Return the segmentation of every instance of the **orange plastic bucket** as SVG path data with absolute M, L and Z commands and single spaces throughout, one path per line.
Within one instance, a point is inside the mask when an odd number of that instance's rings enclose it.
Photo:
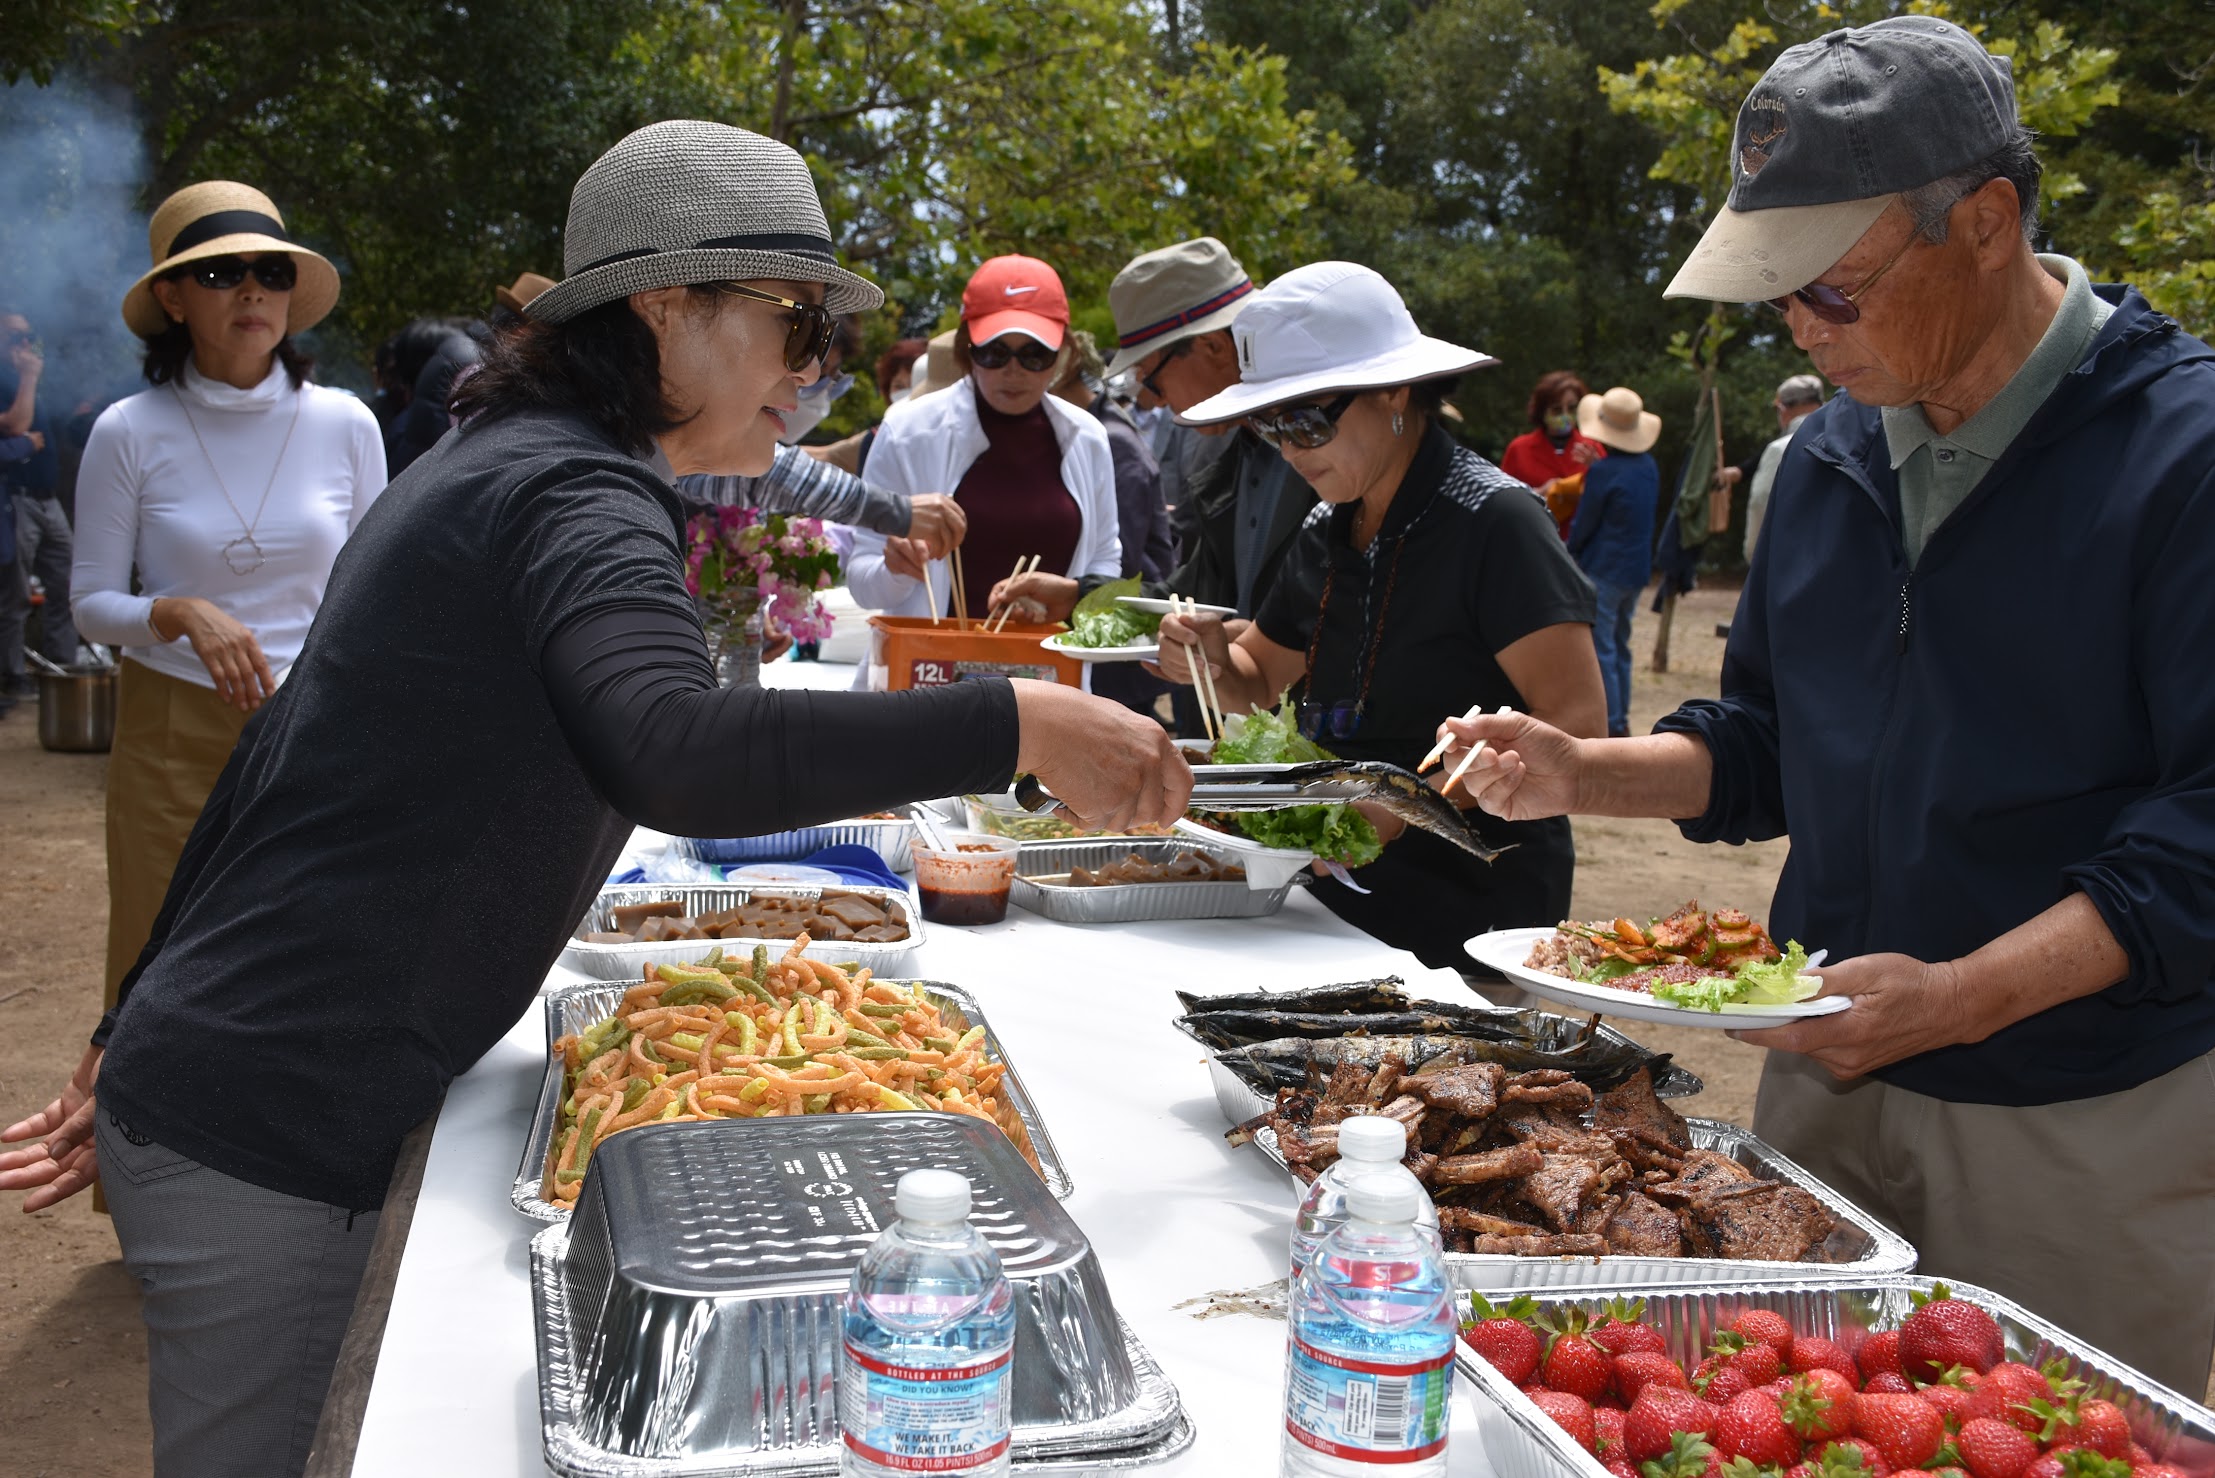
M 882 655 L 889 691 L 951 683 L 973 674 L 993 674 L 1082 687 L 1084 663 L 1044 648 L 1040 642 L 1060 628 L 1049 625 L 1022 625 L 1011 620 L 998 632 L 987 632 L 975 621 L 964 631 L 950 618 L 934 624 L 928 617 L 871 616 L 870 624 L 882 634 Z

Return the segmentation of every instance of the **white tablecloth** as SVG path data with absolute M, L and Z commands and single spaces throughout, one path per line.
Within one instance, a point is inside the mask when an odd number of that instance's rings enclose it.
M 1419 996 L 1469 1000 L 1462 982 L 1353 931 L 1298 891 L 1274 919 L 1073 928 L 1018 910 L 997 927 L 932 929 L 913 971 L 973 990 L 1022 1075 L 1077 1186 L 1067 1208 L 1094 1244 L 1121 1314 L 1177 1385 L 1199 1436 L 1184 1456 L 1147 1472 L 1184 1475 L 1275 1472 L 1284 1324 L 1242 1314 L 1199 1320 L 1172 1306 L 1211 1291 L 1255 1287 L 1283 1274 L 1293 1184 L 1255 1151 L 1229 1149 L 1199 1048 L 1167 1024 L 1178 1010 L 1172 991 L 1280 989 L 1399 973 Z M 543 1023 L 537 1007 L 450 1090 L 437 1126 L 353 1469 L 360 1477 L 542 1473 L 526 1248 L 538 1227 L 507 1202 L 544 1065 Z M 777 664 L 764 671 L 774 685 L 843 685 L 849 669 L 837 664 Z M 1485 1473 L 1468 1409 L 1457 1400 L 1453 1471 Z

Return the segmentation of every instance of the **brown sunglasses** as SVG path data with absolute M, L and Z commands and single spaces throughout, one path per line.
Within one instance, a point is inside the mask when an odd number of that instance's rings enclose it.
M 785 365 L 793 373 L 803 373 L 812 365 L 821 365 L 826 359 L 836 333 L 836 316 L 823 306 L 800 302 L 762 291 L 738 282 L 729 281 L 711 284 L 720 293 L 771 303 L 794 311 L 794 316 L 785 346 Z
M 1768 304 L 1780 314 L 1785 314 L 1794 300 L 1801 302 L 1816 316 L 1832 324 L 1847 325 L 1857 322 L 1860 316 L 1859 300 L 1900 261 L 1922 237 L 1920 231 L 1912 231 L 1901 248 L 1851 293 L 1821 283 L 1811 283 L 1786 296 L 1767 300 Z

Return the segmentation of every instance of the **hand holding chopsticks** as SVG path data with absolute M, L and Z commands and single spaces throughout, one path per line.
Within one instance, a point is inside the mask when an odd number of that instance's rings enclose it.
M 1223 709 L 1215 682 L 1212 663 L 1197 629 L 1201 614 L 1195 599 L 1173 595 L 1168 596 L 1169 614 L 1189 623 L 1190 639 L 1171 643 L 1165 634 L 1162 640 L 1164 655 L 1168 646 L 1173 644 L 1181 649 L 1180 656 L 1189 670 L 1189 681 L 1200 707 L 1204 732 L 1211 741 L 1221 739 L 1223 726 Z M 1173 676 L 1163 669 L 1164 676 Z
M 1486 741 L 1479 740 L 1469 751 L 1450 775 L 1441 791 L 1449 794 L 1456 784 L 1460 783 L 1478 756 L 1484 752 L 1487 747 Z M 1514 711 L 1510 705 L 1502 705 L 1496 712 L 1496 716 L 1510 716 Z
M 1035 572 L 1042 564 L 1043 556 L 1033 555 L 1017 560 L 1002 589 L 1009 590 L 1027 574 Z M 987 623 L 986 630 L 996 633 L 1002 629 L 1015 611 L 1017 598 L 1008 593 L 1003 600 L 992 620 Z

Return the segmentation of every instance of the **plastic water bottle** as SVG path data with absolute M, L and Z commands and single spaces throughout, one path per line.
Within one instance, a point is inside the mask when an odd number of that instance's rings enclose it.
M 1281 1473 L 1299 1478 L 1441 1478 L 1446 1473 L 1446 1442 L 1456 1329 L 1454 1297 L 1438 1248 L 1414 1224 L 1418 1207 L 1426 1198 L 1411 1177 L 1356 1176 L 1346 1186 L 1347 1219 L 1326 1237 L 1314 1260 L 1292 1286 Z
M 1421 1191 L 1421 1184 L 1401 1162 L 1406 1150 L 1405 1127 L 1397 1121 L 1379 1116 L 1367 1115 L 1347 1118 L 1338 1125 L 1339 1158 L 1311 1183 L 1297 1214 L 1292 1230 L 1290 1276 L 1296 1280 L 1330 1231 L 1345 1221 L 1345 1188 L 1351 1177 L 1376 1173 L 1401 1180 Z M 1427 1194 L 1421 1194 L 1416 1219 L 1418 1227 L 1425 1230 L 1434 1246 L 1440 1246 L 1436 1208 Z
M 839 1472 L 864 1478 L 904 1478 L 908 1475 L 1007 1475 L 1014 1399 L 1011 1372 L 1016 1320 L 1012 1295 L 998 1256 L 966 1220 L 972 1197 L 967 1179 L 947 1170 L 916 1170 L 903 1175 L 896 1190 L 897 1222 L 880 1234 L 856 1270 L 845 1303 L 837 1388 L 842 1441 Z

